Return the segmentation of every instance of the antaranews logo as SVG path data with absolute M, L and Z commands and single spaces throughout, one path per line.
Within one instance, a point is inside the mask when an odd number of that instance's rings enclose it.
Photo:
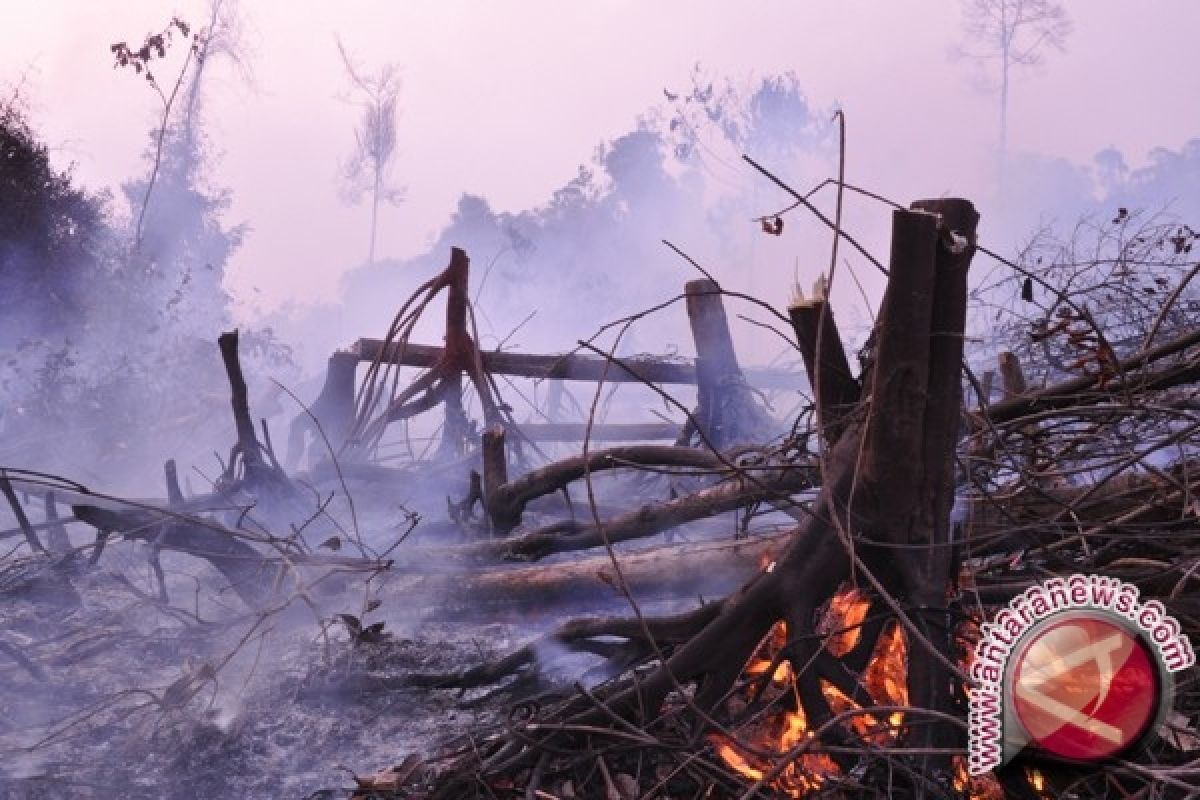
M 1155 728 L 1170 707 L 1173 695 L 1172 674 L 1195 664 L 1193 646 L 1159 601 L 1140 602 L 1137 586 L 1100 574 L 1051 579 L 1029 588 L 983 626 L 969 674 L 975 683 L 969 692 L 969 773 L 980 776 L 1008 761 L 1030 745 L 1059 757 L 1085 762 L 1111 757 L 1131 748 Z

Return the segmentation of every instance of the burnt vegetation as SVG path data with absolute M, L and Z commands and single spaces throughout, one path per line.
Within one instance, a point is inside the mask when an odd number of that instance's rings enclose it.
M 807 214 L 828 228 L 834 252 L 811 292 L 765 299 L 726 289 L 677 246 L 691 273 L 677 294 L 547 354 L 484 345 L 468 250 L 448 245 L 384 330 L 331 353 L 322 386 L 311 398 L 275 383 L 272 398 L 289 409 L 286 432 L 255 407 L 257 374 L 288 357 L 271 332 L 230 332 L 221 272 L 241 233 L 220 219 L 229 197 L 203 183 L 204 140 L 187 99 L 202 77 L 210 35 L 177 20 L 139 48 L 113 46 L 118 66 L 147 77 L 164 101 L 145 180 L 127 187 L 137 217 L 124 227 L 48 159 L 15 101 L 0 107 L 0 323 L 16 345 L 9 365 L 0 536 L 0 684 L 5 690 L 0 780 L 18 796 L 51 796 L 64 785 L 76 796 L 192 796 L 134 783 L 112 763 L 72 770 L 73 748 L 101 740 L 121 759 L 151 741 L 161 775 L 205 776 L 184 791 L 271 796 L 277 775 L 241 786 L 236 760 L 250 741 L 347 736 L 365 748 L 344 783 L 310 796 L 370 798 L 607 798 L 1193 796 L 1200 702 L 1193 668 L 1177 676 L 1175 705 L 1140 749 L 1097 769 L 1030 757 L 985 778 L 968 777 L 965 765 L 968 654 L 988 613 L 1046 576 L 1098 571 L 1130 581 L 1198 636 L 1200 331 L 1195 230 L 1179 220 L 1121 206 L 1059 238 L 1044 230 L 1011 259 L 988 247 L 979 209 L 960 197 L 897 204 L 836 177 L 802 193 L 748 157 L 745 161 L 791 200 L 743 223 L 754 235 L 786 238 Z M 756 155 L 778 155 L 783 144 L 762 134 L 755 116 L 797 107 L 792 84 L 767 81 L 743 111 L 702 81 L 689 93 L 669 93 L 671 139 L 639 130 L 604 154 L 621 197 L 601 193 L 583 174 L 540 216 L 502 216 L 464 200 L 478 219 L 457 232 L 486 230 L 519 255 L 582 218 L 611 233 L 631 207 L 669 218 L 651 199 L 682 190 L 651 156 L 667 141 L 675 156 L 689 156 L 703 117 Z M 96 437 L 101 448 L 167 430 L 221 449 L 199 490 L 168 460 L 158 488 L 121 496 L 57 467 L 55 427 Z M 839 325 L 828 292 L 846 277 L 838 248 L 882 272 L 887 288 L 859 348 Z M 632 354 L 621 341 L 647 319 L 672 315 L 690 334 L 696 357 Z M 853 196 L 891 217 L 890 253 L 870 254 L 842 224 L 842 204 Z M 786 344 L 788 357 L 769 367 L 744 366 L 733 342 L 741 311 Z M 104 317 L 82 297 L 133 297 L 114 336 L 124 355 L 79 347 Z M 270 714 L 297 706 L 333 728 L 270 728 Z M 168 91 L 155 83 L 174 36 L 188 49 Z M 488 639 L 495 626 L 538 616 L 539 634 Z M 446 642 L 396 632 L 405 621 L 432 617 Z M 650 398 L 657 414 L 637 416 L 615 398 L 617 388 Z M 372 156 L 367 171 L 377 207 L 388 158 Z M 246 721 L 244 687 L 262 679 L 271 687 Z M 44 331 L 67 332 L 58 350 L 23 339 Z M 475 715 L 448 737 L 437 722 L 455 712 Z M 109 653 L 120 659 L 120 680 L 97 678 Z M 205 758 L 223 758 L 229 773 L 205 774 Z M 223 428 L 198 423 L 219 402 Z M 440 343 L 416 338 L 436 318 Z M 78 374 L 77 360 L 114 369 Z M 145 412 L 104 419 L 107 407 Z

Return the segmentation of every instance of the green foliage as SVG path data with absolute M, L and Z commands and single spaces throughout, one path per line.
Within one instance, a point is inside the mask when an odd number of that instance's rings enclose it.
M 172 125 L 147 157 L 158 161 L 154 199 L 146 209 L 141 246 L 131 246 L 130 222 L 111 215 L 104 196 L 90 194 L 75 184 L 69 171 L 55 170 L 18 104 L 0 106 L 0 354 L 0 461 L 76 471 L 86 464 L 124 465 L 145 468 L 168 456 L 192 457 L 208 437 L 196 435 L 196 425 L 227 420 L 227 388 L 214 340 L 229 325 L 229 298 L 222 286 L 225 267 L 241 241 L 243 227 L 224 224 L 230 192 L 207 185 L 205 139 L 193 113 L 186 124 Z M 288 366 L 291 353 L 269 329 L 244 333 L 247 373 L 254 378 L 260 366 L 274 370 Z M 146 178 L 123 186 L 132 204 L 145 195 Z
M 36 140 L 17 100 L 0 103 L 0 341 L 14 334 L 18 326 L 25 335 L 41 336 L 53 331 L 69 331 L 78 327 L 86 290 L 97 269 L 106 232 L 105 198 L 74 187 L 70 172 L 53 169 L 46 146 Z

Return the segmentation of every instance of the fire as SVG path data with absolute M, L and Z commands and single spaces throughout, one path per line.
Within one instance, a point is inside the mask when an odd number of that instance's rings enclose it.
M 775 767 L 770 756 L 787 753 L 815 738 L 800 707 L 792 664 L 778 656 L 788 640 L 786 625 L 781 622 L 773 626 L 744 672 L 745 676 L 753 681 L 771 673 L 769 684 L 762 698 L 770 709 L 787 704 L 785 694 L 790 694 L 794 709 L 783 710 L 752 722 L 741 729 L 738 743 L 718 734 L 711 737 L 715 750 L 728 766 L 752 781 L 761 781 L 771 773 L 770 787 L 785 796 L 802 797 L 819 790 L 827 776 L 838 774 L 838 766 L 828 755 L 817 752 L 803 752 L 781 768 Z M 880 704 L 907 705 L 905 679 L 905 643 L 899 629 L 894 626 L 880 640 L 864 677 L 864 685 L 872 699 Z M 826 647 L 836 656 L 845 655 L 857 642 L 870 603 L 860 591 L 850 590 L 835 595 L 818 630 L 826 636 Z M 892 714 L 884 724 L 867 714 L 853 717 L 851 724 L 860 734 L 880 743 L 893 741 L 899 730 L 902 715 Z M 822 691 L 835 713 L 857 708 L 857 704 L 834 686 L 822 682 Z
M 954 761 L 955 774 L 953 782 L 954 789 L 972 800 L 1004 800 L 1005 793 L 998 779 L 993 775 L 973 776 L 969 774 L 965 757 L 955 756 Z
M 779 796 L 801 798 L 819 791 L 828 778 L 838 775 L 839 767 L 829 756 L 816 750 L 805 750 L 786 764 L 779 764 L 779 757 L 801 747 L 814 738 L 800 707 L 796 678 L 788 661 L 778 657 L 787 642 L 787 628 L 781 621 L 770 630 L 744 671 L 751 686 L 758 687 L 769 671 L 771 677 L 758 700 L 769 713 L 753 718 L 737 730 L 737 740 L 718 734 L 709 737 L 719 757 L 733 770 L 754 782 L 764 781 Z M 907 643 L 901 626 L 892 621 L 879 639 L 861 679 L 867 694 L 876 705 L 907 706 Z M 844 656 L 858 643 L 870 603 L 862 592 L 852 588 L 837 592 L 816 629 L 825 636 L 825 648 L 836 657 Z M 884 720 L 867 713 L 854 715 L 848 722 L 853 730 L 865 740 L 880 747 L 895 743 L 900 735 L 905 715 L 893 711 Z M 980 778 L 968 776 L 964 758 L 955 758 L 955 788 L 976 800 L 992 800 L 1004 797 L 999 783 L 992 775 Z M 852 698 L 822 680 L 821 690 L 835 714 L 859 708 Z M 743 696 L 733 698 L 730 703 L 749 704 L 753 690 L 747 690 Z M 1040 791 L 1041 787 L 1031 775 L 1030 782 Z

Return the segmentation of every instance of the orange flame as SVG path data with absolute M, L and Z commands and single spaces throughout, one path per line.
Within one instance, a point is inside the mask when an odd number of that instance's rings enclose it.
M 716 733 L 709 738 L 715 750 L 728 767 L 754 782 L 764 781 L 778 795 L 799 799 L 819 791 L 827 779 L 840 773 L 838 765 L 826 754 L 807 750 L 781 766 L 777 758 L 813 739 L 802 710 L 782 710 L 762 719 L 753 720 L 739 729 L 737 740 Z M 894 622 L 881 634 L 861 679 L 865 691 L 876 705 L 908 706 L 909 701 L 907 686 L 907 643 L 901 626 Z M 787 628 L 782 621 L 771 628 L 743 673 L 752 680 L 772 671 L 770 681 L 759 699 L 766 708 L 778 708 L 788 692 L 800 707 L 795 676 L 787 659 L 777 659 L 787 642 Z M 846 655 L 858 642 L 870 603 L 861 590 L 849 588 L 835 594 L 816 629 L 825 636 L 825 648 L 837 658 Z M 905 716 L 899 712 L 891 712 L 884 721 L 865 713 L 850 718 L 850 727 L 865 740 L 882 747 L 897 742 Z M 999 800 L 1005 794 L 994 776 L 969 776 L 964 758 L 955 758 L 955 788 L 975 800 Z M 859 708 L 858 704 L 839 689 L 822 681 L 821 690 L 835 714 Z M 966 655 L 974 650 L 968 643 L 977 630 L 959 631 L 959 644 Z M 1030 775 L 1030 784 L 1041 791 L 1041 776 Z

